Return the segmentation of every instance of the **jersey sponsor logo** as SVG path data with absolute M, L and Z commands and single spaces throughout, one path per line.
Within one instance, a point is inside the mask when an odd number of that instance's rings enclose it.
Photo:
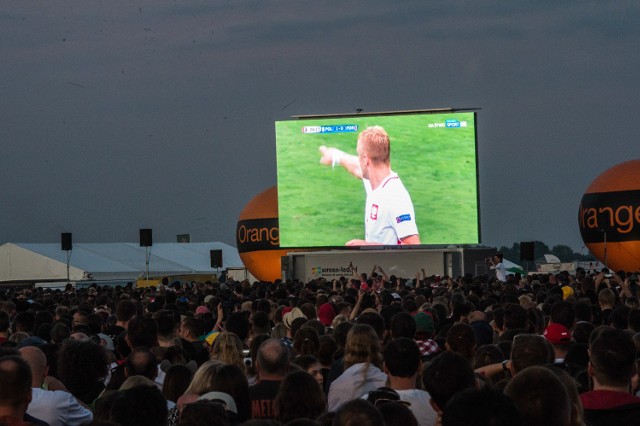
M 405 215 L 401 215 L 395 218 L 397 223 L 400 223 L 406 221 L 411 221 L 411 215 L 409 214 L 403 214 Z
M 373 220 L 377 220 L 379 206 L 376 204 L 372 204 L 370 214 L 370 219 Z

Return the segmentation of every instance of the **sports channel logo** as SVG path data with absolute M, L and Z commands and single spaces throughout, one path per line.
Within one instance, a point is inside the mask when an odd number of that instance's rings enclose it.
M 448 119 L 444 122 L 432 123 L 428 124 L 428 128 L 466 128 L 468 125 L 467 121 L 461 121 L 454 119 Z
M 344 125 L 316 126 L 304 126 L 302 129 L 302 133 L 307 134 L 320 134 L 341 133 L 358 132 L 358 126 L 353 124 L 346 124 Z

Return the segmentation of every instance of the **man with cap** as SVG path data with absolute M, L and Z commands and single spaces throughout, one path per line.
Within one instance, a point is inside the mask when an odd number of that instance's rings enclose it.
M 336 308 L 334 304 L 330 302 L 328 302 L 321 305 L 318 309 L 318 320 L 326 327 L 330 327 L 336 315 Z
M 416 324 L 416 329 L 415 340 L 420 350 L 420 353 L 423 360 L 430 358 L 440 352 L 440 348 L 436 342 L 432 340 L 435 329 L 432 316 L 424 312 L 419 312 L 413 317 Z
M 550 323 L 544 331 L 543 335 L 551 345 L 554 351 L 554 364 L 563 364 L 569 348 L 569 345 L 572 341 L 571 331 L 566 327 L 559 323 Z

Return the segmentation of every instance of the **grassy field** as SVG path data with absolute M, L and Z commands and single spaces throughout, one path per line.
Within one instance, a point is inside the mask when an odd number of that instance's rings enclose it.
M 358 133 L 371 125 L 382 125 L 389 134 L 391 142 L 391 167 L 398 174 L 412 197 L 422 244 L 449 244 L 478 242 L 476 171 L 473 113 L 459 114 L 454 119 L 468 121 L 468 126 L 456 128 L 435 127 L 454 117 L 450 114 L 405 115 L 277 122 L 276 126 L 277 144 L 280 245 L 284 247 L 317 246 L 340 246 L 352 238 L 364 238 L 364 220 L 365 192 L 362 182 L 352 176 L 342 168 L 320 165 L 319 147 L 323 145 L 335 147 L 355 155 Z M 302 134 L 302 126 L 331 125 L 358 125 L 358 132 L 322 134 Z

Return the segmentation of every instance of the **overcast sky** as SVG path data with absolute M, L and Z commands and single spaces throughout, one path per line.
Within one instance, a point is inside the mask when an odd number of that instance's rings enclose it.
M 153 228 L 154 241 L 174 242 L 176 234 L 190 233 L 193 241 L 218 240 L 235 245 L 235 226 L 242 208 L 252 197 L 276 183 L 274 121 L 302 114 L 351 113 L 360 107 L 366 112 L 446 107 L 477 108 L 482 243 L 497 246 L 538 239 L 550 245 L 567 244 L 579 252 L 583 246 L 578 227 L 578 207 L 585 189 L 600 173 L 616 164 L 640 156 L 640 100 L 640 4 L 635 0 L 603 1 L 339 1 L 63 1 L 47 2 L 23 0 L 3 3 L 0 16 L 0 242 L 59 242 L 61 232 L 73 232 L 74 242 L 138 242 L 138 228 Z

